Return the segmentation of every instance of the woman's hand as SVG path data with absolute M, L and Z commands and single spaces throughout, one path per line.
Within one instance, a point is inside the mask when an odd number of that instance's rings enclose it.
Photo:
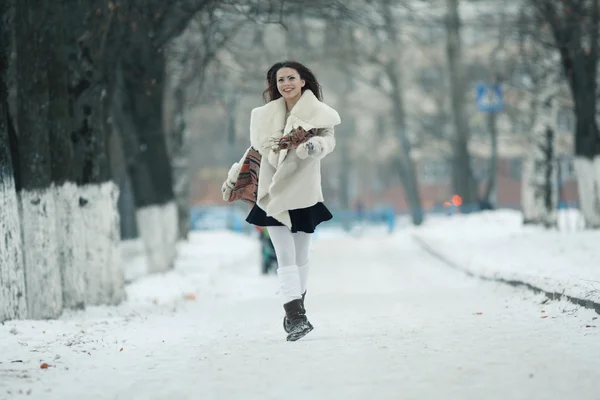
M 305 159 L 309 156 L 316 158 L 318 158 L 322 152 L 322 146 L 316 138 L 311 138 L 306 142 L 300 145 L 297 149 L 297 154 L 300 159 Z
M 231 195 L 233 189 L 237 181 L 241 168 L 241 163 L 234 163 L 228 173 L 227 178 L 223 184 L 221 190 L 222 190 L 223 200 L 228 202 Z
M 235 182 L 232 182 L 228 179 L 223 183 L 222 188 L 223 199 L 224 201 L 228 201 L 231 196 L 231 193 L 235 185 Z

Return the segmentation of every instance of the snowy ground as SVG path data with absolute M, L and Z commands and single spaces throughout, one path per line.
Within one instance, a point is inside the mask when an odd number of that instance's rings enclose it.
M 276 277 L 259 275 L 257 243 L 251 238 L 220 232 L 194 235 L 192 242 L 179 248 L 182 255 L 175 271 L 165 275 L 138 279 L 128 287 L 129 302 L 117 308 L 95 308 L 65 316 L 59 321 L 12 321 L 0 327 L 0 398 L 79 399 L 300 399 L 597 399 L 600 345 L 597 314 L 564 302 L 550 302 L 523 289 L 471 278 L 448 267 L 421 250 L 408 230 L 390 236 L 371 233 L 358 238 L 320 232 L 314 247 L 314 264 L 306 305 L 315 330 L 307 337 L 295 343 L 286 342 L 281 325 L 282 310 L 276 295 Z
M 564 212 L 559 215 L 560 230 L 546 230 L 539 227 L 523 226 L 521 213 L 510 210 L 498 211 L 431 219 L 421 228 L 415 230 L 415 236 L 445 258 L 464 269 L 479 276 L 521 281 L 551 293 L 558 293 L 600 303 L 600 232 L 580 230 L 581 220 L 579 214 L 572 212 Z

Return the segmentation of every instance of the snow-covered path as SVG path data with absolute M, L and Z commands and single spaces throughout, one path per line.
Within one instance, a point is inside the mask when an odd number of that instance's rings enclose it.
M 315 330 L 299 342 L 287 343 L 281 325 L 282 309 L 275 295 L 276 277 L 261 277 L 254 263 L 257 247 L 247 246 L 252 257 L 228 265 L 199 282 L 198 290 L 208 283 L 211 289 L 199 294 L 196 301 L 177 301 L 151 306 L 122 306 L 109 317 L 110 310 L 87 311 L 84 318 L 75 316 L 52 322 L 11 322 L 0 328 L 0 398 L 19 398 L 31 390 L 29 398 L 52 399 L 465 399 L 597 399 L 600 392 L 600 345 L 597 314 L 563 302 L 541 304 L 544 298 L 514 287 L 471 279 L 447 267 L 421 251 L 406 232 L 392 236 L 352 237 L 320 237 L 314 247 L 314 262 L 306 305 Z M 180 271 L 183 278 L 194 263 L 190 260 Z M 43 370 L 38 366 L 44 361 L 52 366 Z

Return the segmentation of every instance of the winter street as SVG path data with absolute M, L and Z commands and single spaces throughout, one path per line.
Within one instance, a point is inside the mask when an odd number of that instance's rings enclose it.
M 600 400 L 600 0 L 213 0 L 99 0 L 53 1 L 0 0 L 0 400 L 414 400 Z
M 598 391 L 598 356 L 600 349 L 595 312 L 562 302 L 544 302 L 545 298 L 510 286 L 476 280 L 449 268 L 422 251 L 406 231 L 390 236 L 371 234 L 359 238 L 321 233 L 314 244 L 314 263 L 306 304 L 315 330 L 297 343 L 286 342 L 281 323 L 283 312 L 275 293 L 277 287 L 275 276 L 261 277 L 256 261 L 259 247 L 254 239 L 225 232 L 196 234 L 180 251 L 181 259 L 175 270 L 165 276 L 146 277 L 128 287 L 128 302 L 116 308 L 91 308 L 84 312 L 66 315 L 57 321 L 8 321 L 0 329 L 0 398 L 81 399 L 539 399 L 596 399 Z M 46 370 L 39 367 L 44 362 L 50 365 Z

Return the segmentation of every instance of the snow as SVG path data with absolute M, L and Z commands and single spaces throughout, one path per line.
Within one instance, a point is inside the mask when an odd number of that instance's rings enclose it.
M 600 240 L 600 230 L 582 230 L 582 217 L 575 210 L 565 210 L 558 215 L 559 230 L 546 230 L 540 227 L 523 225 L 521 213 L 512 209 L 497 211 L 430 219 L 422 228 L 415 230 L 415 236 L 440 255 L 469 272 L 486 278 L 521 281 L 550 293 L 557 293 L 600 303 L 600 248 L 597 244 Z
M 255 238 L 235 234 L 227 231 L 214 231 L 210 232 L 190 232 L 190 243 L 180 243 L 177 250 L 178 254 L 177 266 L 174 270 L 164 274 L 151 275 L 137 280 L 128 286 L 128 302 L 135 304 L 147 304 L 154 303 L 167 304 L 182 299 L 187 295 L 211 298 L 227 295 L 231 297 L 243 294 L 243 287 L 237 288 L 232 287 L 222 288 L 222 282 L 227 276 L 219 268 L 240 263 L 255 264 L 259 262 L 259 255 L 255 254 L 254 259 L 249 259 L 248 254 L 258 253 L 258 244 Z
M 600 351 L 597 313 L 565 302 L 545 302 L 545 298 L 524 289 L 467 277 L 423 251 L 412 238 L 413 230 L 408 228 L 391 235 L 365 229 L 360 237 L 322 231 L 315 238 L 306 306 L 315 330 L 298 342 L 288 343 L 280 323 L 283 313 L 275 275 L 260 275 L 258 239 L 225 231 L 191 233 L 190 242 L 179 244 L 176 268 L 166 273 L 137 278 L 127 286 L 127 302 L 115 307 L 90 307 L 84 311 L 70 311 L 53 321 L 7 321 L 0 329 L 0 398 L 46 399 L 330 399 L 472 399 L 595 399 L 597 395 L 597 355 Z

